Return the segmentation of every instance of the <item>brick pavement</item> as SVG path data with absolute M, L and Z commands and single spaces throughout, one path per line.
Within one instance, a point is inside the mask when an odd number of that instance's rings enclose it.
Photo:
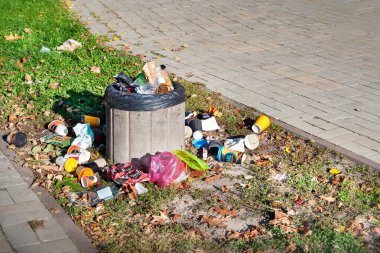
M 209 89 L 217 91 L 230 98 L 259 110 L 275 118 L 380 164 L 380 18 L 380 6 L 376 0 L 347 0 L 343 1 L 333 0 L 277 0 L 237 1 L 217 0 L 204 1 L 196 0 L 189 1 L 169 0 L 165 1 L 107 0 L 74 0 L 74 8 L 92 31 L 101 34 L 117 35 L 121 38 L 114 45 L 129 45 L 134 53 L 139 53 L 151 58 L 159 56 L 161 62 L 169 66 L 169 70 L 191 81 L 199 81 L 205 83 Z M 181 52 L 171 50 L 185 45 L 190 46 Z M 119 70 L 115 67 L 115 73 Z
M 74 244 L 45 206 L 41 202 L 37 196 L 28 186 L 24 180 L 0 149 L 0 253 L 17 252 L 22 252 L 29 253 L 36 252 L 40 253 L 49 252 L 79 252 Z M 33 220 L 44 220 L 44 226 L 33 229 L 29 222 Z

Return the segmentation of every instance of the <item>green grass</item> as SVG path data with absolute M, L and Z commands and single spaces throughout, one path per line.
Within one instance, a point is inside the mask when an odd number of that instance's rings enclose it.
M 74 118 L 81 113 L 90 113 L 97 114 L 102 113 L 103 109 L 101 102 L 105 87 L 113 81 L 111 77 L 121 71 L 133 76 L 140 70 L 142 62 L 139 58 L 130 55 L 126 55 L 118 51 L 108 52 L 99 43 L 103 40 L 88 33 L 72 14 L 65 10 L 60 1 L 53 0 L 33 1 L 17 0 L 13 1 L 0 1 L 0 61 L 2 80 L 1 78 L 0 96 L 14 102 L 10 104 L 3 103 L 3 109 L 9 109 L 14 103 L 23 108 L 25 113 L 37 113 L 39 119 L 43 119 L 43 113 L 47 110 L 57 112 L 69 118 Z M 58 52 L 55 48 L 70 38 L 74 39 L 82 43 L 83 47 L 73 52 Z M 4 36 L 11 33 L 20 35 L 23 39 L 12 41 L 5 41 Z M 16 65 L 17 61 L 25 57 L 31 57 L 21 68 Z M 94 74 L 90 72 L 90 68 L 95 65 L 101 68 L 101 74 Z M 51 49 L 51 54 L 39 53 L 43 45 Z M 25 74 L 30 74 L 34 83 L 29 85 L 25 81 Z M 66 112 L 65 107 L 70 107 L 79 111 L 71 114 Z M 49 88 L 49 83 L 59 83 L 58 89 Z M 8 114 L 2 114 L 1 122 L 4 122 Z M 57 106 L 60 99 L 66 101 L 63 105 Z M 33 31 L 29 34 L 24 31 L 25 27 Z
M 297 245 L 296 252 L 364 252 L 364 244 L 360 238 L 356 238 L 348 232 L 336 232 L 336 226 L 343 225 L 355 218 L 356 214 L 377 214 L 379 209 L 380 189 L 380 178 L 370 170 L 361 166 L 355 166 L 347 170 L 348 179 L 340 186 L 317 182 L 314 177 L 333 178 L 324 169 L 335 165 L 341 157 L 308 141 L 293 137 L 279 126 L 273 125 L 266 132 L 269 142 L 262 147 L 262 154 L 272 154 L 273 158 L 268 166 L 260 167 L 253 164 L 249 169 L 253 178 L 247 181 L 249 188 L 237 188 L 238 195 L 227 195 L 226 203 L 235 208 L 246 208 L 253 215 L 265 215 L 274 208 L 297 209 L 294 199 L 299 195 L 305 200 L 315 200 L 318 205 L 323 202 L 317 197 L 325 193 L 335 196 L 342 206 L 335 203 L 325 206 L 323 213 L 302 213 L 293 219 L 295 224 L 302 225 L 305 221 L 309 222 L 313 233 L 307 236 L 298 233 L 286 234 L 280 228 L 263 223 L 264 228 L 271 234 L 252 240 L 232 240 L 214 241 L 198 235 L 193 239 L 187 234 L 193 227 L 173 222 L 169 224 L 152 226 L 150 231 L 146 231 L 150 215 L 157 215 L 163 204 L 169 202 L 176 196 L 186 193 L 200 201 L 193 207 L 204 210 L 215 204 L 216 200 L 211 198 L 212 191 L 189 188 L 184 190 L 169 188 L 159 189 L 151 184 L 147 185 L 149 192 L 132 202 L 125 194 L 104 203 L 104 209 L 98 210 L 88 207 L 75 207 L 68 205 L 68 200 L 60 191 L 60 187 L 56 185 L 51 189 L 52 193 L 75 221 L 85 230 L 99 250 L 103 252 L 193 252 L 197 250 L 203 250 L 211 252 L 242 252 L 250 249 L 254 251 L 269 250 L 285 251 L 291 241 Z M 0 112 L 0 123 L 4 124 L 8 116 L 21 108 L 20 116 L 31 115 L 36 117 L 30 121 L 26 122 L 21 121 L 30 134 L 34 134 L 33 127 L 39 123 L 45 123 L 59 115 L 70 121 L 77 119 L 81 113 L 104 115 L 104 108 L 101 102 L 105 89 L 113 80 L 112 76 L 122 71 L 132 77 L 137 75 L 143 64 L 140 58 L 117 51 L 109 50 L 104 43 L 107 39 L 91 35 L 75 17 L 66 10 L 60 1 L 52 0 L 0 0 Z M 185 86 L 187 95 L 186 110 L 206 111 L 211 105 L 216 106 L 223 115 L 218 121 L 230 135 L 247 134 L 252 132 L 240 124 L 244 118 L 255 118 L 255 110 L 238 107 L 221 98 L 219 94 L 207 91 L 202 84 L 178 80 Z M 54 49 L 69 38 L 82 42 L 83 47 L 73 52 L 59 52 Z M 288 180 L 283 184 L 268 181 L 268 176 L 279 172 L 288 174 Z M 3 37 L 12 33 L 22 36 L 21 40 L 7 41 Z M 91 66 L 100 66 L 101 74 L 90 73 Z M 39 51 L 43 45 L 51 49 L 51 54 L 44 54 Z M 287 155 L 280 147 L 285 145 L 290 146 L 293 151 Z M 27 74 L 32 77 L 33 83 L 29 85 L 24 78 Z M 338 213 L 347 213 L 347 217 L 343 219 L 335 218 Z M 59 83 L 57 90 L 49 87 L 50 83 Z M 24 58 L 29 59 L 21 65 L 16 63 Z M 31 33 L 25 32 L 25 28 L 31 29 Z M 66 108 L 71 108 L 74 112 L 69 112 Z M 45 111 L 52 112 L 49 116 Z

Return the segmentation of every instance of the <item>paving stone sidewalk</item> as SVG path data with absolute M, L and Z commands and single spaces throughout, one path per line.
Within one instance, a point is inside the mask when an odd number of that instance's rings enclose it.
M 74 9 L 93 32 L 119 36 L 120 40 L 114 42 L 115 45 L 129 45 L 134 53 L 139 53 L 151 58 L 160 58 L 160 61 L 168 66 L 170 71 L 189 80 L 203 82 L 210 89 L 220 92 L 227 97 L 257 109 L 273 117 L 366 158 L 380 165 L 380 6 L 377 0 L 318 0 L 314 1 L 304 0 L 238 0 L 234 1 L 220 0 L 203 1 L 199 0 L 184 1 L 176 0 L 161 1 L 133 0 L 74 0 Z M 119 70 L 115 67 L 115 73 Z
M 41 202 L 35 193 L 31 190 L 23 178 L 6 157 L 0 149 L 0 253 L 11 252 L 39 253 L 58 252 L 80 252 L 65 232 Z M 39 227 L 35 227 L 29 223 L 34 220 L 43 220 L 43 226 Z

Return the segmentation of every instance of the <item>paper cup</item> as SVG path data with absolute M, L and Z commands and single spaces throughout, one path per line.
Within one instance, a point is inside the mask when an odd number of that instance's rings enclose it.
M 48 125 L 48 129 L 56 133 L 61 136 L 66 136 L 68 134 L 68 130 L 64 123 L 58 120 L 54 120 Z
M 92 186 L 92 185 L 98 181 L 97 177 L 93 175 L 94 176 L 83 176 L 80 180 L 82 187 L 87 188 Z
M 71 146 L 70 146 L 67 152 L 67 154 L 72 154 L 79 153 L 81 152 L 81 148 L 79 146 L 73 145 Z
M 203 138 L 203 134 L 202 131 L 195 131 L 193 134 L 193 138 L 196 140 L 201 139 Z
M 244 139 L 244 143 L 247 148 L 251 150 L 253 150 L 258 147 L 259 143 L 259 138 L 257 134 L 249 134 L 251 135 L 247 135 Z
M 81 122 L 82 124 L 89 123 L 91 127 L 92 128 L 96 128 L 100 126 L 100 118 L 98 117 L 86 115 L 81 115 Z
M 7 136 L 6 140 L 9 144 L 13 144 L 18 148 L 20 148 L 26 145 L 27 141 L 27 137 L 25 133 L 19 132 L 12 132 Z
M 263 131 L 267 128 L 268 128 L 270 124 L 270 120 L 267 116 L 263 115 L 260 115 L 255 122 L 255 123 L 252 127 L 252 131 L 257 134 L 261 133 Z
M 90 176 L 94 175 L 94 171 L 90 168 L 81 166 L 76 169 L 76 173 L 79 180 L 80 179 L 85 176 Z
M 189 126 L 185 126 L 185 139 L 191 138 L 192 134 L 193 136 L 193 131 L 192 130 Z

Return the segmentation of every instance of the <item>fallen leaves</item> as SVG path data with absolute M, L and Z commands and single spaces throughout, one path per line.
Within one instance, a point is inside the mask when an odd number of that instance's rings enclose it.
M 32 31 L 30 28 L 24 28 L 24 32 L 30 34 Z
M 48 171 L 53 171 L 57 172 L 61 170 L 60 169 L 58 166 L 52 165 L 42 165 L 38 166 L 38 168 Z
M 10 33 L 9 35 L 5 35 L 4 37 L 6 41 L 13 41 L 21 39 L 22 37 L 16 34 L 14 34 Z
M 275 215 L 274 219 L 269 222 L 269 224 L 277 226 L 284 230 L 284 231 L 292 233 L 292 232 L 296 232 L 298 231 L 297 229 L 290 226 L 291 224 L 291 220 L 288 215 L 281 211 L 277 209 L 275 211 Z
M 295 251 L 296 251 L 297 247 L 295 243 L 293 242 L 291 242 L 286 248 L 286 253 L 291 253 Z
M 206 182 L 211 182 L 216 180 L 220 178 L 221 178 L 221 174 L 217 174 L 217 175 L 210 176 L 206 178 L 205 179 Z
M 230 210 L 226 208 L 223 209 L 215 206 L 214 206 L 210 208 L 209 211 L 213 211 L 219 214 L 223 215 L 230 216 L 234 217 L 238 215 L 237 210 Z
M 26 74 L 24 78 L 25 80 L 28 84 L 32 84 L 33 82 L 31 75 L 27 74 Z
M 161 225 L 168 221 L 169 221 L 169 217 L 167 212 L 162 210 L 158 212 L 161 214 L 159 215 L 154 215 L 152 216 L 153 220 L 152 219 L 151 224 L 159 224 Z
M 267 166 L 270 162 L 269 160 L 260 160 L 256 162 L 257 165 L 261 167 L 263 166 Z
M 181 52 L 185 50 L 185 49 L 189 47 L 187 44 L 183 44 L 185 45 L 175 48 L 171 49 L 171 51 L 176 52 Z
M 14 114 L 10 114 L 8 117 L 8 121 L 12 123 L 14 123 L 16 120 L 17 116 Z
M 101 70 L 99 66 L 92 66 L 90 69 L 91 72 L 97 74 L 98 74 L 102 71 Z
M 31 56 L 26 56 L 28 57 L 23 57 L 22 59 L 17 61 L 16 64 L 16 66 L 22 69 L 24 64 L 28 61 L 30 60 Z
M 227 185 L 223 185 L 221 188 L 222 192 L 224 193 L 228 192 L 228 188 Z
M 190 173 L 189 177 L 192 178 L 201 178 L 205 175 L 206 171 L 200 171 L 192 170 Z
M 265 230 L 260 227 L 256 226 L 252 227 L 254 228 L 244 231 L 240 232 L 236 231 L 232 231 L 228 232 L 227 237 L 228 240 L 251 240 L 255 239 L 259 236 L 264 234 L 265 232 Z
M 222 219 L 214 218 L 209 216 L 204 215 L 201 219 L 201 223 L 206 223 L 210 226 L 213 226 L 222 228 L 226 229 L 227 227 L 227 225 L 223 223 L 224 221 L 225 223 L 226 219 Z
M 322 195 L 318 197 L 320 197 L 320 198 L 330 203 L 332 203 L 336 201 L 336 198 L 332 197 L 333 196 Z
M 55 82 L 51 82 L 53 83 L 49 83 L 48 87 L 51 89 L 55 89 L 54 90 L 58 88 L 59 87 L 59 83 Z

